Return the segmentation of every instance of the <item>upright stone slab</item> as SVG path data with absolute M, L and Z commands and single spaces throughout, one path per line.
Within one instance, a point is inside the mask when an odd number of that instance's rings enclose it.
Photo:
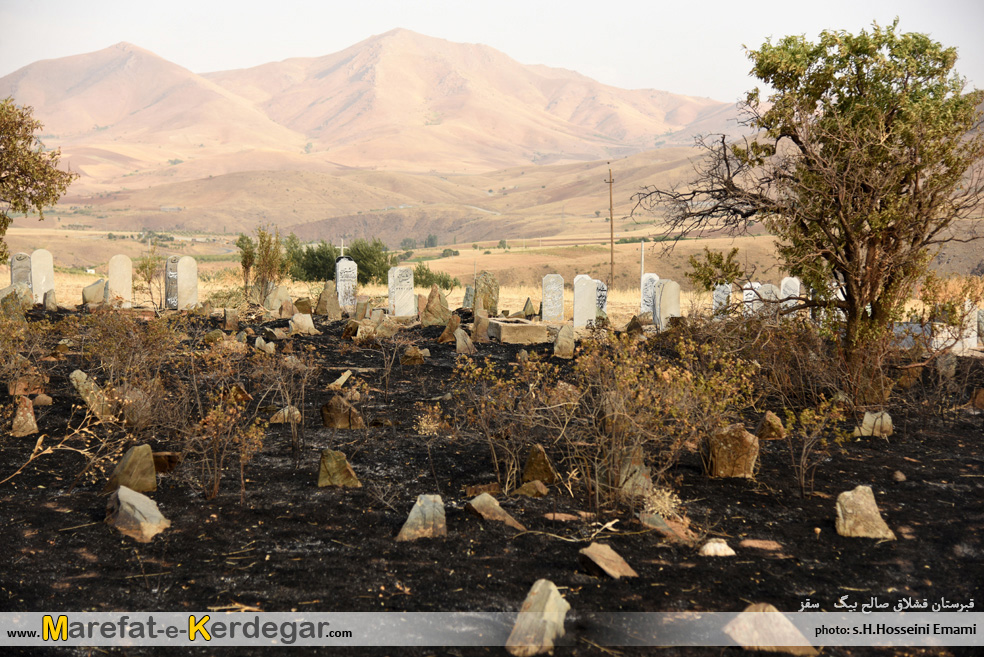
M 32 272 L 31 259 L 29 255 L 25 253 L 16 253 L 10 257 L 10 264 L 11 286 L 22 284 L 27 285 L 29 289 L 32 289 Z
M 742 310 L 743 314 L 747 316 L 759 311 L 761 309 L 762 303 L 759 298 L 758 291 L 762 284 L 754 281 L 746 284 L 742 288 L 742 294 L 743 306 Z
M 198 276 L 197 263 L 193 257 L 189 256 L 184 256 L 178 259 L 176 270 L 177 272 L 177 279 L 176 283 L 177 293 L 177 310 L 184 310 L 193 308 L 198 305 Z
M 388 277 L 389 314 L 395 316 L 411 316 L 415 314 L 414 282 L 413 269 L 407 266 L 389 268 Z
M 47 249 L 37 249 L 31 255 L 31 286 L 35 303 L 43 303 L 45 293 L 54 290 L 54 281 L 53 260 L 52 255 Z
M 580 328 L 594 324 L 597 314 L 597 282 L 586 275 L 574 282 L 574 295 L 573 324 L 574 328 Z
M 475 279 L 475 300 L 481 299 L 483 303 L 483 307 L 488 311 L 490 316 L 495 318 L 499 313 L 498 303 L 499 301 L 499 285 L 495 275 L 487 271 L 483 271 L 478 273 Z
M 681 317 L 680 300 L 680 285 L 674 281 L 668 280 L 659 280 L 654 291 L 654 301 L 653 322 L 657 327 L 659 331 L 665 331 L 668 327 L 669 319 L 673 317 Z
M 462 307 L 468 309 L 473 307 L 474 301 L 474 287 L 470 285 L 466 285 L 465 291 L 462 303 Z
M 541 320 L 545 322 L 564 322 L 564 280 L 562 276 L 558 274 L 548 274 L 542 278 L 542 313 Z
M 781 280 L 780 287 L 780 297 L 783 301 L 782 308 L 788 308 L 798 303 L 790 298 L 801 296 L 801 283 L 799 279 L 795 277 L 786 277 Z
M 321 315 L 327 316 L 329 320 L 335 321 L 341 319 L 342 315 L 341 309 L 338 303 L 338 297 L 334 281 L 326 281 L 325 285 L 319 297 L 315 313 Z
M 595 279 L 596 287 L 596 308 L 607 315 L 607 303 L 608 291 L 607 284 L 603 281 Z
M 659 275 L 652 273 L 647 273 L 642 276 L 640 290 L 641 295 L 640 306 L 640 314 L 645 313 L 652 313 L 654 310 L 654 297 L 655 287 L 659 279 Z
M 114 304 L 119 303 L 122 308 L 132 308 L 132 263 L 130 258 L 125 255 L 119 254 L 112 257 L 109 262 L 109 275 L 105 293 L 107 302 Z
M 575 285 L 580 281 L 586 279 L 591 279 L 590 275 L 584 274 L 579 274 L 574 277 L 573 284 Z
M 167 258 L 165 265 L 165 298 L 164 309 L 178 309 L 178 264 L 180 257 L 175 255 Z
M 778 302 L 780 299 L 780 289 L 772 284 L 763 284 L 757 291 L 759 299 L 757 308 L 761 311 L 766 311 L 771 314 L 775 314 L 779 310 Z
M 358 269 L 357 263 L 351 258 L 347 256 L 342 256 L 336 259 L 336 284 L 339 305 L 344 308 L 348 307 L 352 307 L 356 305 L 356 293 Z
M 712 315 L 718 315 L 725 314 L 730 306 L 732 289 L 731 284 L 726 283 L 715 286 L 712 297 Z

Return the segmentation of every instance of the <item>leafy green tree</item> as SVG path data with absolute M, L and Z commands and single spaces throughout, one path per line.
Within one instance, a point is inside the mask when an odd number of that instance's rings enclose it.
M 360 238 L 353 241 L 346 254 L 356 261 L 358 268 L 358 283 L 365 284 L 373 282 L 382 283 L 387 282 L 389 269 L 399 263 L 398 254 L 390 254 L 386 245 L 379 238 L 374 238 L 370 241 Z
M 416 239 L 407 237 L 409 238 L 404 238 L 401 242 L 400 247 L 405 250 L 412 250 L 417 248 L 417 243 Z
M 429 234 L 426 238 L 425 243 L 425 248 L 429 248 L 436 247 L 438 242 L 437 236 L 433 234 Z
M 41 221 L 44 217 L 43 209 L 55 205 L 78 174 L 59 170 L 60 149 L 48 152 L 35 133 L 43 128 L 42 123 L 33 118 L 33 108 L 15 106 L 12 96 L 0 101 L 0 260 L 5 260 L 9 254 L 3 238 L 11 222 L 11 213 L 26 213 L 37 212 Z
M 897 34 L 897 21 L 887 28 L 877 26 L 854 35 L 841 31 L 823 31 L 816 43 L 795 35 L 747 52 L 755 75 L 775 91 L 764 100 L 757 88 L 746 96 L 747 125 L 759 132 L 756 137 L 729 144 L 724 136 L 698 140 L 708 156 L 697 166 L 697 177 L 689 186 L 672 189 L 645 188 L 636 198 L 640 207 L 665 211 L 667 234 L 677 238 L 714 229 L 742 234 L 753 220 L 760 220 L 774 237 L 783 266 L 819 293 L 817 299 L 796 306 L 839 310 L 846 318 L 840 337 L 850 364 L 860 365 L 870 340 L 882 334 L 901 311 L 932 255 L 949 240 L 969 238 L 964 220 L 977 218 L 984 188 L 984 134 L 980 131 L 982 92 L 965 92 L 965 81 L 953 71 L 958 53 L 920 33 Z
M 322 281 L 335 279 L 335 260 L 340 256 L 338 248 L 322 240 L 316 245 L 302 250 L 299 259 L 292 264 L 291 276 L 294 280 L 305 281 Z
M 433 272 L 425 262 L 419 262 L 414 269 L 414 286 L 428 288 L 435 284 L 440 288 L 449 291 L 460 286 L 460 281 L 456 277 L 452 277 L 446 272 Z
M 248 294 L 251 280 L 251 273 L 256 261 L 256 244 L 250 236 L 241 233 L 237 238 L 236 245 L 240 252 L 240 261 L 244 284 L 244 292 Z
M 746 269 L 736 260 L 739 250 L 736 246 L 726 255 L 722 252 L 711 251 L 705 246 L 703 260 L 696 255 L 689 256 L 689 263 L 692 270 L 684 275 L 697 287 L 709 291 L 719 284 L 726 283 L 731 284 L 743 277 Z

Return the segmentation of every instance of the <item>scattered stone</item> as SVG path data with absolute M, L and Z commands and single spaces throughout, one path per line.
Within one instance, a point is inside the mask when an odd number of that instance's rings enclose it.
M 330 321 L 336 321 L 342 319 L 342 312 L 338 300 L 337 292 L 334 281 L 326 281 L 324 288 L 319 296 L 315 312 L 316 314 L 327 316 Z
M 759 451 L 759 442 L 757 437 L 745 430 L 742 424 L 736 423 L 713 435 L 709 442 L 709 472 L 712 477 L 734 477 L 753 478 Z
M 445 512 L 441 495 L 434 495 L 420 494 L 407 519 L 396 538 L 397 541 L 411 541 L 423 538 L 433 538 L 446 536 L 447 532 L 445 520 Z
M 354 341 L 358 343 L 363 343 L 376 339 L 376 328 L 371 320 L 363 320 L 359 325 L 358 329 L 354 337 Z
M 559 479 L 543 447 L 539 444 L 535 444 L 530 447 L 524 467 L 521 479 L 522 483 L 538 480 L 547 485 L 555 484 Z
M 840 536 L 850 537 L 873 538 L 883 540 L 895 540 L 895 535 L 889 528 L 881 516 L 871 487 L 860 485 L 853 490 L 841 493 L 838 497 L 836 503 L 836 530 Z
M 343 452 L 324 449 L 321 454 L 318 483 L 318 487 L 362 488 L 362 485 L 351 466 L 348 462 Z
M 376 327 L 375 332 L 376 337 L 382 339 L 387 339 L 391 338 L 401 331 L 402 327 L 398 322 L 391 321 L 388 317 Z
M 263 306 L 268 310 L 275 311 L 281 308 L 285 302 L 290 302 L 290 297 L 289 290 L 281 285 L 273 289 L 266 297 L 263 302 Z
M 237 309 L 230 309 L 228 308 L 223 310 L 223 318 L 222 329 L 231 332 L 237 332 L 239 329 L 239 318 Z
M 368 302 L 364 300 L 356 302 L 355 317 L 353 318 L 357 321 L 361 321 L 365 319 L 368 308 Z
M 38 429 L 33 409 L 33 403 L 27 396 L 19 396 L 17 405 L 17 409 L 14 417 L 10 434 L 13 438 L 23 437 L 37 433 Z
M 579 561 L 584 568 L 596 576 L 608 576 L 614 579 L 618 579 L 622 577 L 638 577 L 637 572 L 633 570 L 624 559 L 607 544 L 596 543 L 592 542 L 588 547 L 579 550 Z
M 455 331 L 457 331 L 460 325 L 460 318 L 456 315 L 452 314 L 444 330 L 437 340 L 438 343 L 448 343 L 455 342 Z
M 756 430 L 756 435 L 760 441 L 781 440 L 785 438 L 785 429 L 779 417 L 771 411 L 766 411 L 765 415 L 760 422 Z
M 306 297 L 298 299 L 293 303 L 298 313 L 309 315 L 313 314 L 314 304 L 312 303 L 312 299 Z
M 650 468 L 645 464 L 643 451 L 640 445 L 623 453 L 618 473 L 617 487 L 622 495 L 629 497 L 645 497 L 652 491 L 653 487 Z
M 529 361 L 529 354 L 526 349 L 521 349 L 516 355 L 516 362 L 521 363 L 525 363 Z
M 486 343 L 490 342 L 488 333 L 490 320 L 484 311 L 476 311 L 472 326 L 472 341 L 478 343 Z
M 69 379 L 88 407 L 96 416 L 100 421 L 110 421 L 114 419 L 114 415 L 112 411 L 112 405 L 101 388 L 81 370 L 75 370 L 70 374 Z
M 424 365 L 425 359 L 420 349 L 413 345 L 411 345 L 406 348 L 401 358 L 401 364 L 405 366 L 414 365 Z
M 900 471 L 895 471 L 893 474 L 893 480 L 898 483 L 902 483 L 908 480 L 907 479 L 906 475 Z
M 777 555 L 782 555 L 782 545 L 776 541 L 763 539 L 744 539 L 739 542 L 739 547 L 755 549 L 776 553 Z
M 45 393 L 37 394 L 33 400 L 33 406 L 48 406 L 52 405 L 53 401 L 51 397 Z
M 203 343 L 207 345 L 212 345 L 217 343 L 225 339 L 226 335 L 221 329 L 215 329 L 205 334 L 202 338 Z
M 420 319 L 422 326 L 426 327 L 431 326 L 446 326 L 450 320 L 451 314 L 444 296 L 440 291 L 437 285 L 433 285 L 429 294 Z
M 380 308 L 376 308 L 371 311 L 369 316 L 370 320 L 373 324 L 377 326 L 383 321 L 385 314 L 384 309 Z
M 348 321 L 343 330 L 341 337 L 342 340 L 352 340 L 357 336 L 361 323 L 353 319 Z
M 697 538 L 689 529 L 686 525 L 678 521 L 672 519 L 668 519 L 657 513 L 643 510 L 638 515 L 639 521 L 646 527 L 654 530 L 660 533 L 663 537 L 671 542 L 692 545 L 696 543 Z
M 281 340 L 285 340 L 288 336 L 284 329 L 267 327 L 263 329 L 263 337 L 266 341 Z
M 84 305 L 93 304 L 100 304 L 104 301 L 105 295 L 105 283 L 104 279 L 99 279 L 99 280 L 83 288 L 82 293 L 82 301 Z
M 501 522 L 520 531 L 525 531 L 526 529 L 523 525 L 514 519 L 510 514 L 503 510 L 495 498 L 487 493 L 483 492 L 466 503 L 466 510 L 486 520 Z
M 277 317 L 281 319 L 290 318 L 299 312 L 291 300 L 288 299 L 283 301 L 277 312 Z
M 131 427 L 144 428 L 153 420 L 153 410 L 150 396 L 141 389 L 133 385 L 125 384 L 117 391 L 118 401 L 122 409 L 126 424 Z
M 272 342 L 267 342 L 261 337 L 257 337 L 255 340 L 255 348 L 259 351 L 272 355 L 276 352 L 276 344 Z
M 134 492 L 152 492 L 157 490 L 156 471 L 152 449 L 150 445 L 144 444 L 132 447 L 126 452 L 110 476 L 102 492 L 109 492 L 123 485 Z
M 552 653 L 555 640 L 565 634 L 564 625 L 565 616 L 571 605 L 563 598 L 555 585 L 548 580 L 542 579 L 535 582 L 523 603 L 516 622 L 506 644 L 507 651 L 515 657 L 529 657 L 543 653 Z
M 556 522 L 568 522 L 579 521 L 583 518 L 577 515 L 558 512 L 544 514 L 544 517 L 548 520 Z
M 971 405 L 976 409 L 980 410 L 984 410 L 984 389 L 979 388 L 974 390 L 971 400 Z
M 496 495 L 501 493 L 501 488 L 498 482 L 491 482 L 493 483 L 467 486 L 464 489 L 465 495 L 469 497 L 474 497 L 483 493 L 487 493 L 491 495 Z
M 46 312 L 57 312 L 58 308 L 55 290 L 47 290 L 44 294 L 43 301 L 44 308 Z
M 324 426 L 335 429 L 361 429 L 365 427 L 363 419 L 356 409 L 342 396 L 334 396 L 330 402 L 321 407 L 321 412 Z
M 320 335 L 321 333 L 314 326 L 311 314 L 295 313 L 289 321 L 290 335 Z
M 718 557 L 724 557 L 735 556 L 735 552 L 727 543 L 725 539 L 717 538 L 708 540 L 700 549 L 699 556 Z
M 346 370 L 333 382 L 327 387 L 331 390 L 340 390 L 349 379 L 352 375 L 352 370 Z
M 463 329 L 459 328 L 453 333 L 456 340 L 456 354 L 473 355 L 477 353 L 477 350 L 467 334 Z
M 531 298 L 528 297 L 521 312 L 524 317 L 528 320 L 530 320 L 538 315 L 537 309 L 533 305 Z
M 749 606 L 740 614 L 723 628 L 725 633 L 746 650 L 757 650 L 767 652 L 785 652 L 795 655 L 811 656 L 820 654 L 810 644 L 809 640 L 800 633 L 796 626 L 772 605 L 767 603 L 757 603 Z
M 574 355 L 575 343 L 573 326 L 569 324 L 564 324 L 560 329 L 555 340 L 553 350 L 554 356 L 563 359 L 572 359 Z
M 34 395 L 44 392 L 44 386 L 48 381 L 48 377 L 42 373 L 36 368 L 30 365 L 29 361 L 18 354 L 15 360 L 19 366 L 20 375 L 8 381 L 8 394 L 11 396 Z
M 107 505 L 107 514 L 105 522 L 122 533 L 144 543 L 150 542 L 154 536 L 171 526 L 171 521 L 165 518 L 160 512 L 156 503 L 148 497 L 125 486 L 120 486 L 111 496 Z
M 644 332 L 644 326 L 637 316 L 633 316 L 625 327 L 625 332 L 631 336 L 641 336 Z
M 248 341 L 248 335 L 247 331 L 243 330 L 238 332 L 235 337 L 235 342 L 242 344 L 246 344 Z
M 169 452 L 153 452 L 152 455 L 155 469 L 158 474 L 165 474 L 171 472 L 181 463 L 181 452 L 167 451 Z
M 866 411 L 861 427 L 856 427 L 853 434 L 855 436 L 873 436 L 887 438 L 893 434 L 893 426 L 891 417 L 888 412 L 883 411 L 876 413 Z
M 296 424 L 302 422 L 302 415 L 298 408 L 294 406 L 288 406 L 277 411 L 269 420 L 270 424 Z
M 541 498 L 547 495 L 549 491 L 544 483 L 538 480 L 534 480 L 525 483 L 521 486 L 511 492 L 511 496 L 522 496 L 532 498 Z
M 921 381 L 924 367 L 920 366 L 915 367 L 907 367 L 903 369 L 895 385 L 896 385 L 903 390 L 907 390 L 911 388 Z

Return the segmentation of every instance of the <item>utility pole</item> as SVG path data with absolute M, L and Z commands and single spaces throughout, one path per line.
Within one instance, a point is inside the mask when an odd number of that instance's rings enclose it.
M 609 161 L 609 177 L 605 182 L 609 184 L 610 198 L 610 274 L 608 286 L 611 290 L 614 285 L 614 231 L 613 208 L 613 185 L 614 181 Z

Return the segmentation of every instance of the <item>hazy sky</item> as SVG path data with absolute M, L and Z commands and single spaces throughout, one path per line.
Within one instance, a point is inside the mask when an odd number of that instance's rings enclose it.
M 981 0 L 773 1 L 735 2 L 678 0 L 674 2 L 610 0 L 606 2 L 523 0 L 344 0 L 301 1 L 289 0 L 167 0 L 152 3 L 139 0 L 0 0 L 0 77 L 35 61 L 99 50 L 125 40 L 196 72 L 242 68 L 287 58 L 327 55 L 398 26 L 451 41 L 487 44 L 523 63 L 570 68 L 603 82 L 625 88 L 651 88 L 732 101 L 754 86 L 742 45 L 757 47 L 767 38 L 800 33 L 812 38 L 825 28 L 855 32 L 876 22 L 887 25 L 898 15 L 902 31 L 926 32 L 940 42 L 960 49 L 957 69 L 973 86 L 984 87 L 984 4 Z

